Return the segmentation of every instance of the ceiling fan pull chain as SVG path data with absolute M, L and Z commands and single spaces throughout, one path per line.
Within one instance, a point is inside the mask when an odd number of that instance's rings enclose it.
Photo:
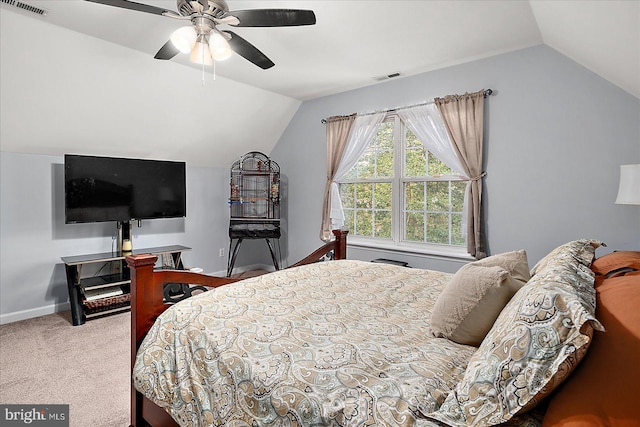
M 204 88 L 205 84 L 205 69 L 204 60 L 202 63 L 202 85 Z

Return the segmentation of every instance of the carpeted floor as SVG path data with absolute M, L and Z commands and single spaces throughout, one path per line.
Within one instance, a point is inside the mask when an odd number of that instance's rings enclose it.
M 269 273 L 269 271 L 265 270 L 251 270 L 249 271 L 248 271 L 236 274 L 232 274 L 231 277 L 238 278 L 248 278 L 257 276 Z
M 4 325 L 0 325 L 0 404 L 69 404 L 70 427 L 125 427 L 129 425 L 130 391 L 130 313 L 128 312 L 91 320 L 80 326 L 72 326 L 70 315 L 68 311 Z M 245 278 L 267 273 L 267 270 L 252 270 L 233 276 Z
M 130 345 L 130 312 L 87 321 L 83 326 L 72 326 L 68 311 L 0 326 L 0 404 L 69 404 L 70 427 L 125 427 L 129 425 Z

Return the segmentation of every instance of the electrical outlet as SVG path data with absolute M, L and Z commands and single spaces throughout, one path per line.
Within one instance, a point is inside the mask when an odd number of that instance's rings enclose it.
M 224 248 L 220 248 L 219 251 L 219 257 L 223 257 L 225 256 L 225 252 Z

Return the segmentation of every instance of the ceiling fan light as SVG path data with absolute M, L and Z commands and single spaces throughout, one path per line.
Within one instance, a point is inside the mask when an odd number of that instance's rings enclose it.
M 209 48 L 211 55 L 214 59 L 218 61 L 222 61 L 227 59 L 231 56 L 232 52 L 229 44 L 223 35 L 217 32 L 211 32 L 209 40 Z
M 193 63 L 205 65 L 212 65 L 213 63 L 212 57 L 207 42 L 203 41 L 196 42 L 194 47 L 191 51 L 191 55 L 190 59 Z
M 185 26 L 180 28 L 173 32 L 170 38 L 173 44 L 179 51 L 183 53 L 187 53 L 191 52 L 196 42 L 197 36 L 196 31 L 193 26 Z

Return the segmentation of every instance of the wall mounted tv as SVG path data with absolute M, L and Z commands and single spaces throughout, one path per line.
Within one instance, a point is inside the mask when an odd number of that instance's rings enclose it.
M 77 155 L 65 154 L 65 220 L 66 224 L 77 223 L 115 221 L 121 222 L 133 220 L 186 217 L 186 166 L 183 162 Z

